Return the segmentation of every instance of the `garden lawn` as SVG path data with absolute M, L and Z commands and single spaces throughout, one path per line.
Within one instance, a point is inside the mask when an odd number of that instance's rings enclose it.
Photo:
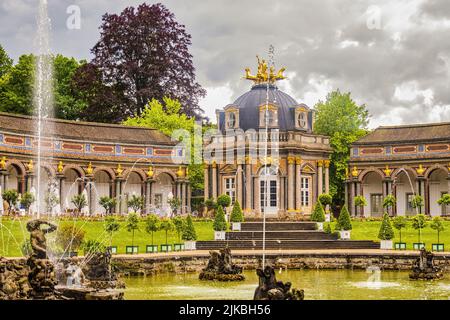
M 26 219 L 14 219 L 2 218 L 0 226 L 0 256 L 11 257 L 15 257 L 22 256 L 21 247 L 25 240 L 29 238 L 29 234 L 26 229 Z M 75 224 L 86 231 L 85 240 L 97 240 L 107 246 L 109 245 L 109 236 L 104 231 L 104 221 L 73 220 L 59 221 L 59 224 Z M 120 221 L 120 230 L 113 234 L 113 238 L 112 245 L 118 247 L 118 253 L 125 253 L 126 247 L 132 243 L 132 233 L 127 231 L 125 225 L 126 221 Z M 145 253 L 146 245 L 151 245 L 151 235 L 145 232 L 145 221 L 139 221 L 139 230 L 135 231 L 134 245 L 139 246 L 139 253 Z M 212 221 L 194 221 L 194 224 L 198 240 L 214 240 L 214 232 L 212 226 Z M 165 231 L 159 231 L 154 234 L 154 245 L 166 244 Z M 168 233 L 168 244 L 183 243 L 184 241 L 179 241 L 177 233 L 174 231 Z

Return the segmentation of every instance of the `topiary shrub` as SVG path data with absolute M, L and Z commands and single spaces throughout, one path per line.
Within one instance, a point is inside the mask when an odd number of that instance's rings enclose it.
M 186 219 L 185 226 L 183 230 L 182 237 L 183 240 L 186 241 L 193 241 L 197 240 L 197 236 L 194 225 L 192 219 L 190 215 L 188 215 L 188 216 Z
M 318 200 L 322 205 L 326 207 L 327 205 L 331 205 L 332 203 L 332 196 L 329 194 L 326 193 L 319 195 Z
M 217 203 L 219 207 L 220 205 L 222 208 L 226 208 L 230 206 L 231 202 L 231 197 L 229 195 L 225 194 L 222 194 L 224 195 L 220 195 L 217 199 Z
M 243 222 L 244 220 L 244 216 L 239 202 L 237 200 L 234 204 L 231 214 L 230 221 L 236 223 Z
M 325 220 L 325 212 L 323 207 L 320 201 L 316 203 L 316 204 L 314 207 L 313 212 L 311 216 L 311 220 L 315 222 L 324 222 Z
M 380 240 L 392 240 L 394 237 L 394 232 L 392 226 L 391 221 L 389 217 L 388 213 L 384 213 L 383 218 L 383 220 L 381 224 L 379 232 L 378 237 Z
M 224 212 L 221 206 L 219 206 L 214 220 L 213 227 L 214 231 L 226 231 L 227 229 L 227 223 L 226 221 Z
M 352 227 L 350 215 L 346 206 L 344 205 L 341 210 L 340 214 L 337 220 L 337 224 L 336 225 L 335 230 L 343 231 L 347 231 L 352 230 Z
M 175 227 L 175 231 L 176 231 L 178 237 L 178 241 L 181 241 L 181 237 L 183 232 L 183 230 L 185 226 L 185 220 L 179 216 L 174 216 L 176 217 L 172 218 L 172 221 Z
M 78 250 L 81 246 L 84 240 L 85 235 L 85 231 L 79 227 L 74 224 L 66 224 L 61 226 L 57 230 L 56 239 L 56 243 L 59 247 L 61 249 L 65 252 L 73 252 Z
M 328 234 L 331 234 L 332 233 L 331 224 L 329 223 L 327 223 L 324 228 L 324 232 Z

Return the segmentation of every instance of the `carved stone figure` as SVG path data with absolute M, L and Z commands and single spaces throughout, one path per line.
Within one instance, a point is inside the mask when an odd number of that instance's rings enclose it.
M 255 291 L 254 300 L 304 300 L 304 291 L 295 289 L 296 288 L 291 289 L 291 283 L 289 282 L 284 283 L 281 281 L 277 281 L 275 276 L 275 272 L 273 268 L 267 265 L 264 269 L 257 269 L 257 274 L 259 278 L 259 285 Z
M 15 300 L 26 299 L 30 290 L 30 287 L 28 283 L 28 274 L 29 270 L 26 265 L 20 264 L 18 261 L 10 260 L 0 257 L 0 300 Z
M 206 267 L 202 271 L 199 276 L 199 279 L 204 280 L 233 281 L 241 281 L 246 278 L 242 275 L 242 267 L 232 264 L 232 258 L 231 251 L 228 247 L 219 251 L 210 251 L 210 258 Z
M 57 229 L 57 226 L 51 223 L 44 220 L 36 219 L 38 220 L 33 220 L 28 222 L 26 227 L 29 233 L 30 231 L 30 241 L 31 247 L 33 251 L 32 256 L 36 259 L 47 259 L 46 234 L 53 232 Z M 47 228 L 43 228 L 40 226 L 48 226 Z
M 434 257 L 433 253 L 428 251 L 423 247 L 420 252 L 420 256 L 419 257 L 414 264 L 412 272 L 409 276 L 411 280 L 430 280 L 439 279 L 443 278 L 442 268 L 438 267 L 434 265 Z

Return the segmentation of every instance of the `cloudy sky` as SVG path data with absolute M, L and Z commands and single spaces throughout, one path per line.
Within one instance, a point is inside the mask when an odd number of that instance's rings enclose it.
M 256 62 L 255 54 L 266 56 L 270 45 L 275 46 L 275 62 L 278 68 L 285 65 L 289 79 L 279 83 L 279 87 L 300 101 L 312 107 L 330 91 L 338 88 L 342 91 L 350 91 L 357 102 L 366 104 L 371 114 L 370 127 L 407 123 L 450 121 L 450 0 L 375 1 L 349 0 L 294 0 L 290 1 L 260 0 L 177 0 L 173 1 L 162 1 L 176 16 L 192 36 L 193 44 L 191 48 L 199 81 L 209 94 L 201 103 L 207 115 L 214 120 L 214 110 L 225 106 L 250 88 L 251 83 L 242 79 L 245 66 L 255 70 Z M 118 0 L 48 0 L 53 29 L 52 51 L 77 58 L 91 59 L 90 50 L 99 38 L 99 27 L 103 13 L 118 13 L 127 6 L 136 6 L 144 1 Z M 0 42 L 15 60 L 21 54 L 33 51 L 33 41 L 38 0 L 0 0 Z M 68 29 L 67 24 L 67 8 L 74 5 L 80 9 L 81 24 L 79 29 Z

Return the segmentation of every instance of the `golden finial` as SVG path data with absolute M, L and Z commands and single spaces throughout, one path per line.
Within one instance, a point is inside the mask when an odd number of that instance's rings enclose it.
M 426 169 L 424 168 L 423 167 L 421 163 L 419 166 L 420 167 L 416 169 L 417 174 L 420 176 L 422 176 L 424 173 Z
M 282 73 L 286 70 L 283 66 L 276 74 L 274 66 L 268 67 L 266 60 L 258 58 L 260 57 L 256 55 L 258 63 L 258 69 L 256 75 L 252 75 L 249 66 L 245 70 L 246 72 L 245 79 L 251 80 L 255 82 L 255 84 L 259 84 L 268 82 L 272 84 L 279 80 L 287 79 Z
M 0 169 L 5 170 L 6 168 L 6 158 L 7 160 L 6 156 L 3 156 L 0 161 Z
M 118 164 L 116 171 L 117 175 L 120 176 L 121 176 L 124 170 L 122 168 L 121 164 Z
M 351 172 L 353 177 L 358 177 L 359 173 L 359 172 L 356 166 L 354 166 L 352 172 Z
M 179 166 L 179 168 L 177 172 L 177 176 L 180 178 L 184 176 L 184 172 L 181 166 Z
M 146 174 L 148 175 L 146 176 L 150 179 L 152 179 L 154 175 L 153 167 L 151 166 L 149 166 L 149 168 Z
M 57 172 L 60 173 L 62 173 L 64 168 L 63 161 L 59 161 L 57 168 Z
M 383 171 L 384 172 L 386 177 L 390 177 L 392 172 L 392 171 L 387 164 L 385 168 Z
M 88 175 L 92 175 L 93 173 L 93 169 L 91 161 L 88 165 L 87 169 L 86 170 L 86 174 Z
M 34 169 L 34 165 L 33 160 L 30 160 L 27 166 L 28 171 L 32 172 Z

